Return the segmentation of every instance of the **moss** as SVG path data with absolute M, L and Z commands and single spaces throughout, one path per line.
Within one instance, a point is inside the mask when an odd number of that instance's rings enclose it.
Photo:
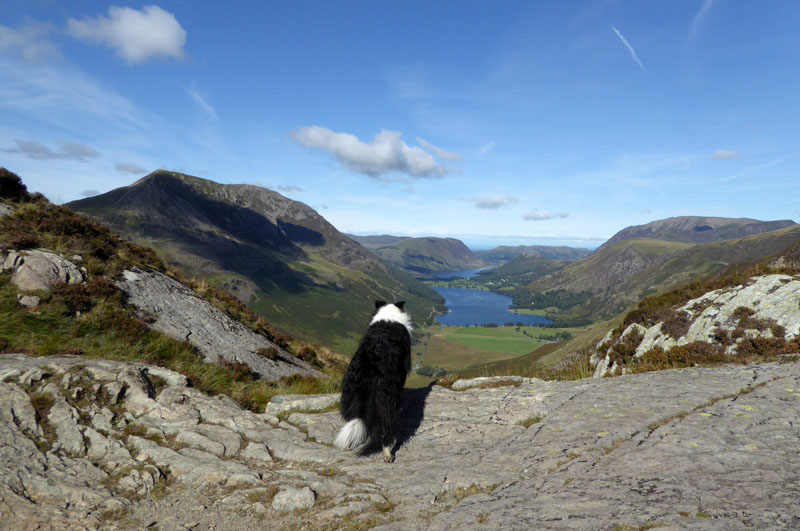
M 517 423 L 519 425 L 526 429 L 533 425 L 538 423 L 542 420 L 541 416 L 536 415 L 536 416 L 529 417 Z

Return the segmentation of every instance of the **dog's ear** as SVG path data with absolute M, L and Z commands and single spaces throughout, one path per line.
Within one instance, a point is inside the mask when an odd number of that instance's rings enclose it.
M 377 310 L 386 305 L 388 304 L 385 301 L 377 300 L 375 302 L 375 309 Z
M 402 311 L 406 302 L 407 301 L 402 301 L 394 303 L 395 306 Z

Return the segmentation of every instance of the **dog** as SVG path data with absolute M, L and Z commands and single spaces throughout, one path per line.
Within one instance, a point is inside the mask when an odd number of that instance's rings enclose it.
M 393 449 L 396 439 L 397 426 L 401 410 L 402 392 L 411 367 L 411 322 L 409 314 L 404 310 L 405 301 L 392 304 L 376 300 L 374 315 L 343 378 L 340 406 L 340 412 L 346 423 L 335 438 L 334 447 L 344 450 L 352 450 L 363 446 L 368 442 L 381 442 L 384 462 L 390 463 L 394 461 Z

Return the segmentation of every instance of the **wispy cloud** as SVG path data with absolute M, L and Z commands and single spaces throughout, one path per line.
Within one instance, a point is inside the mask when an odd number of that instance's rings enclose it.
M 58 49 L 46 36 L 53 30 L 51 25 L 34 21 L 28 19 L 19 29 L 15 29 L 0 25 L 0 54 L 17 56 L 28 62 L 41 62 L 61 55 Z
M 376 178 L 391 172 L 399 172 L 418 178 L 441 178 L 449 172 L 447 168 L 436 163 L 432 155 L 418 147 L 410 147 L 401 139 L 402 132 L 382 130 L 369 142 L 362 142 L 355 136 L 347 133 L 335 132 L 326 128 L 314 125 L 300 128 L 290 133 L 291 139 L 303 146 L 321 150 L 331 155 L 341 164 L 350 170 Z
M 116 163 L 115 166 L 116 171 L 123 174 L 140 175 L 148 172 L 139 166 L 135 164 L 129 163 Z
M 61 148 L 57 151 L 54 151 L 40 143 L 33 141 L 15 140 L 17 147 L 0 149 L 7 153 L 17 153 L 22 154 L 34 160 L 74 160 L 82 162 L 87 162 L 91 159 L 101 157 L 101 153 L 84 144 L 69 142 L 59 142 Z
M 740 156 L 737 152 L 724 150 L 717 150 L 712 156 L 712 160 L 729 160 L 738 158 Z
M 518 198 L 510 196 L 494 196 L 492 197 L 474 197 L 470 199 L 474 204 L 476 208 L 490 210 L 494 210 L 505 207 L 517 202 Z
M 183 59 L 186 55 L 183 49 L 187 34 L 174 15 L 155 5 L 149 5 L 140 10 L 126 7 L 110 6 L 108 17 L 100 16 L 93 18 L 87 17 L 81 20 L 70 18 L 67 24 L 67 31 L 72 37 L 112 48 L 130 65 L 143 64 L 154 58 L 166 58 Z
M 90 197 L 95 196 L 100 194 L 100 191 L 92 189 L 87 189 L 89 190 L 84 190 L 79 193 L 83 197 Z
M 689 42 L 690 41 L 695 39 L 698 33 L 701 26 L 703 20 L 711 9 L 713 4 L 714 0 L 703 0 L 703 4 L 693 18 L 688 37 Z
M 570 215 L 567 213 L 561 213 L 551 214 L 550 212 L 543 210 L 535 209 L 530 212 L 524 216 L 524 219 L 530 221 L 537 221 L 548 220 L 556 218 L 566 219 Z
M 215 120 L 219 119 L 215 110 L 207 100 L 200 94 L 196 88 L 192 87 L 187 91 L 192 100 L 196 103 L 198 107 Z
M 304 189 L 301 187 L 293 185 L 279 185 L 278 184 L 277 189 L 284 192 L 304 192 Z
M 635 50 L 632 46 L 627 40 L 621 33 L 618 29 L 612 26 L 612 29 L 616 34 L 629 51 L 631 56 L 636 63 L 645 74 L 647 72 L 642 62 L 639 58 Z
M 443 160 L 452 161 L 456 161 L 462 159 L 461 155 L 457 152 L 447 151 L 436 146 L 417 136 L 417 141 L 419 145 L 428 150 L 433 152 L 436 156 Z
M 477 153 L 480 155 L 484 155 L 486 154 L 493 149 L 496 145 L 494 141 L 491 141 L 483 145 L 478 148 Z

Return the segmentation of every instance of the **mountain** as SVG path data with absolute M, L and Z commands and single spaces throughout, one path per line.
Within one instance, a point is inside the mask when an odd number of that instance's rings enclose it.
M 659 220 L 643 225 L 627 227 L 614 235 L 597 250 L 610 246 L 620 241 L 628 239 L 643 238 L 685 243 L 706 243 L 741 238 L 747 236 L 778 230 L 795 224 L 793 220 L 763 221 L 746 218 L 734 218 L 683 216 Z
M 474 254 L 487 262 L 494 263 L 503 263 L 511 260 L 520 255 L 529 255 L 556 260 L 567 260 L 572 261 L 581 259 L 592 253 L 592 250 L 583 248 L 577 248 L 565 246 L 547 246 L 537 245 L 529 246 L 521 245 L 519 246 L 499 246 L 489 250 L 474 251 Z
M 438 271 L 463 270 L 478 268 L 485 266 L 485 262 L 476 256 L 464 243 L 457 239 L 450 238 L 422 237 L 404 239 L 389 245 L 372 249 L 373 253 L 386 263 L 396 267 L 419 273 L 426 273 Z
M 409 238 L 410 237 L 406 237 L 387 235 L 372 235 L 362 236 L 345 233 L 348 237 L 359 243 L 367 249 L 373 249 L 390 245 Z
M 523 307 L 556 306 L 571 313 L 588 317 L 592 320 L 611 318 L 645 297 L 689 281 L 701 275 L 714 273 L 734 264 L 751 264 L 780 253 L 800 242 L 800 225 L 795 224 L 783 229 L 730 240 L 698 245 L 649 239 L 627 239 L 603 246 L 587 258 L 570 264 L 559 271 L 539 279 L 527 286 L 515 300 Z
M 566 260 L 555 260 L 535 255 L 527 254 L 521 254 L 497 267 L 478 273 L 477 278 L 482 281 L 503 282 L 512 282 L 516 284 L 526 284 L 531 283 L 539 278 L 560 270 L 571 263 Z
M 156 171 L 129 186 L 67 204 L 70 208 L 96 219 L 132 240 L 154 248 L 167 263 L 236 295 L 276 327 L 346 354 L 352 353 L 374 307 L 373 300 L 406 300 L 416 321 L 423 322 L 443 300 L 431 289 L 402 272 L 386 266 L 357 243 L 346 237 L 309 206 L 287 198 L 276 192 L 251 185 L 227 185 L 174 172 Z

